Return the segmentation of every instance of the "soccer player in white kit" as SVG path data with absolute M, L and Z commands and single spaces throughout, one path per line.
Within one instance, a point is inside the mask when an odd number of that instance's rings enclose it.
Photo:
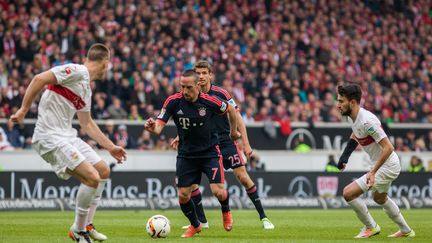
M 75 114 L 77 115 L 80 125 L 90 137 L 95 140 L 104 148 L 120 163 L 126 159 L 126 153 L 123 148 L 115 145 L 104 135 L 92 118 L 90 113 L 92 92 L 90 86 L 90 81 L 104 79 L 108 69 L 110 57 L 109 48 L 102 44 L 95 44 L 90 47 L 84 65 L 72 64 L 57 66 L 34 77 L 27 89 L 20 109 L 10 117 L 12 121 L 18 123 L 22 122 L 34 99 L 43 88 L 48 85 L 40 100 L 38 111 L 38 116 L 33 137 L 33 144 L 35 149 L 46 162 L 50 163 L 58 177 L 65 180 L 74 177 L 81 182 L 76 198 L 75 219 L 68 236 L 77 242 L 84 243 L 92 242 L 91 238 L 100 241 L 107 240 L 106 236 L 96 231 L 92 223 L 96 209 L 105 185 L 110 173 L 109 167 L 88 144 L 77 137 L 77 131 L 72 128 L 72 121 Z
M 362 92 L 360 86 L 356 84 L 347 84 L 342 86 L 338 86 L 338 108 L 343 116 L 348 116 L 353 123 L 352 128 L 353 133 L 345 149 L 338 162 L 338 167 L 342 170 L 344 169 L 351 153 L 355 150 L 358 144 L 362 146 L 364 150 L 370 157 L 371 162 L 371 167 L 369 172 L 351 183 L 344 188 L 343 194 L 344 198 L 353 209 L 364 226 L 360 232 L 355 238 L 368 238 L 380 233 L 380 227 L 371 216 L 364 201 L 358 197 L 369 190 L 373 190 L 373 198 L 376 203 L 380 205 L 391 220 L 399 226 L 400 230 L 387 237 L 414 237 L 415 233 L 407 224 L 395 202 L 387 196 L 387 192 L 390 187 L 392 182 L 398 177 L 401 169 L 399 158 L 394 151 L 394 148 L 381 126 L 379 119 L 372 113 L 360 107 Z

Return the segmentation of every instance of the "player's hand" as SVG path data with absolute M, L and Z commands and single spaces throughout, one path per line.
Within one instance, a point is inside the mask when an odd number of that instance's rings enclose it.
M 178 149 L 179 141 L 179 136 L 175 137 L 177 138 L 174 138 L 170 144 L 171 147 L 176 150 Z
M 247 159 L 247 161 L 250 161 L 250 158 L 253 152 L 253 151 L 250 145 L 248 143 L 247 145 L 243 145 L 243 151 Z
M 25 117 L 27 112 L 25 111 L 21 108 L 15 113 L 16 114 L 11 115 L 10 120 L 15 123 L 22 123 Z
M 153 132 L 155 128 L 155 126 L 156 124 L 154 119 L 152 118 L 150 118 L 146 120 L 144 125 L 145 129 L 151 132 Z
M 237 139 L 241 138 L 241 133 L 237 131 L 233 132 L 235 131 L 230 131 L 230 136 L 233 141 L 237 140 Z
M 366 179 L 368 188 L 370 189 L 374 184 L 375 180 L 375 172 L 369 171 L 367 174 Z
M 114 145 L 109 151 L 111 155 L 111 156 L 115 158 L 119 164 L 123 163 L 123 161 L 127 160 L 127 154 L 124 148 Z
M 345 168 L 348 161 L 349 160 L 342 155 L 339 159 L 337 166 L 342 172 Z
M 340 169 L 338 170 L 344 171 L 346 167 L 346 163 L 344 162 L 339 161 L 338 165 L 336 166 Z

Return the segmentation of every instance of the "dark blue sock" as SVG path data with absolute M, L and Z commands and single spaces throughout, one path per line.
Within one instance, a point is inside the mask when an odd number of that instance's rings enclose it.
M 181 209 L 184 214 L 189 220 L 191 225 L 192 225 L 196 228 L 199 227 L 200 223 L 196 214 L 195 207 L 192 200 L 189 199 L 188 202 L 184 203 L 185 204 L 180 203 L 180 205 Z
M 198 218 L 201 223 L 206 223 L 207 221 L 204 211 L 202 203 L 202 195 L 198 187 L 196 190 L 192 191 L 192 195 L 191 197 L 193 202 L 195 206 L 196 213 Z
M 221 208 L 222 212 L 226 212 L 230 211 L 229 202 L 229 194 L 227 190 L 226 193 L 226 199 L 222 201 L 219 200 L 220 204 L 221 204 Z
M 256 186 L 255 185 L 248 189 L 247 188 L 247 193 L 250 199 L 254 205 L 259 214 L 260 218 L 261 219 L 266 218 L 266 215 L 262 206 L 257 190 Z

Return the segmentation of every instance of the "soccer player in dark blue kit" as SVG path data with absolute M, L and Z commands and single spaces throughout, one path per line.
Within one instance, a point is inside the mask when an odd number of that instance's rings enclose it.
M 166 123 L 172 116 L 178 132 L 179 140 L 176 168 L 176 181 L 178 189 L 180 208 L 191 223 L 182 237 L 187 238 L 191 237 L 200 232 L 202 227 L 196 213 L 194 204 L 191 199 L 192 185 L 200 183 L 201 173 L 205 173 L 210 181 L 210 185 L 213 195 L 217 197 L 221 205 L 224 228 L 229 232 L 232 228 L 232 217 L 229 205 L 229 197 L 228 193 L 224 188 L 224 171 L 218 143 L 219 144 L 217 132 L 213 129 L 216 116 L 223 115 L 228 112 L 230 127 L 230 137 L 235 140 L 241 136 L 237 131 L 236 114 L 235 108 L 228 104 L 227 102 L 206 94 L 199 91 L 198 82 L 198 77 L 193 70 L 186 70 L 180 78 L 181 92 L 172 95 L 167 98 L 157 119 L 158 120 L 148 119 L 145 123 L 145 129 L 155 134 L 160 134 Z
M 258 194 L 257 188 L 245 169 L 245 163 L 241 152 L 236 142 L 231 140 L 230 135 L 230 128 L 227 116 L 217 116 L 215 123 L 215 128 L 218 133 L 220 148 L 223 159 L 223 165 L 226 170 L 232 169 L 237 179 L 244 187 L 250 199 L 254 205 L 258 213 L 264 229 L 274 229 L 274 226 L 268 218 L 265 213 Z M 201 60 L 194 64 L 194 70 L 197 74 L 199 78 L 199 85 L 202 92 L 219 98 L 223 100 L 227 100 L 232 106 L 236 108 L 237 120 L 237 125 L 241 134 L 244 151 L 243 151 L 249 161 L 252 150 L 249 142 L 245 125 L 235 102 L 228 91 L 220 87 L 213 85 L 211 81 L 213 76 L 212 67 L 208 61 L 204 60 Z M 204 229 L 209 227 L 201 201 L 202 199 L 198 184 L 194 184 L 192 188 L 192 199 L 196 207 L 197 215 Z M 174 148 L 177 146 L 178 137 L 171 143 Z

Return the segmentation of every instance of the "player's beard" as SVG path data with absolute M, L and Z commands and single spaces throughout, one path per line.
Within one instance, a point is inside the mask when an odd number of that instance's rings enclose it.
M 348 106 L 346 110 L 345 111 L 341 110 L 341 114 L 344 116 L 350 116 L 350 115 L 352 111 L 352 109 Z

